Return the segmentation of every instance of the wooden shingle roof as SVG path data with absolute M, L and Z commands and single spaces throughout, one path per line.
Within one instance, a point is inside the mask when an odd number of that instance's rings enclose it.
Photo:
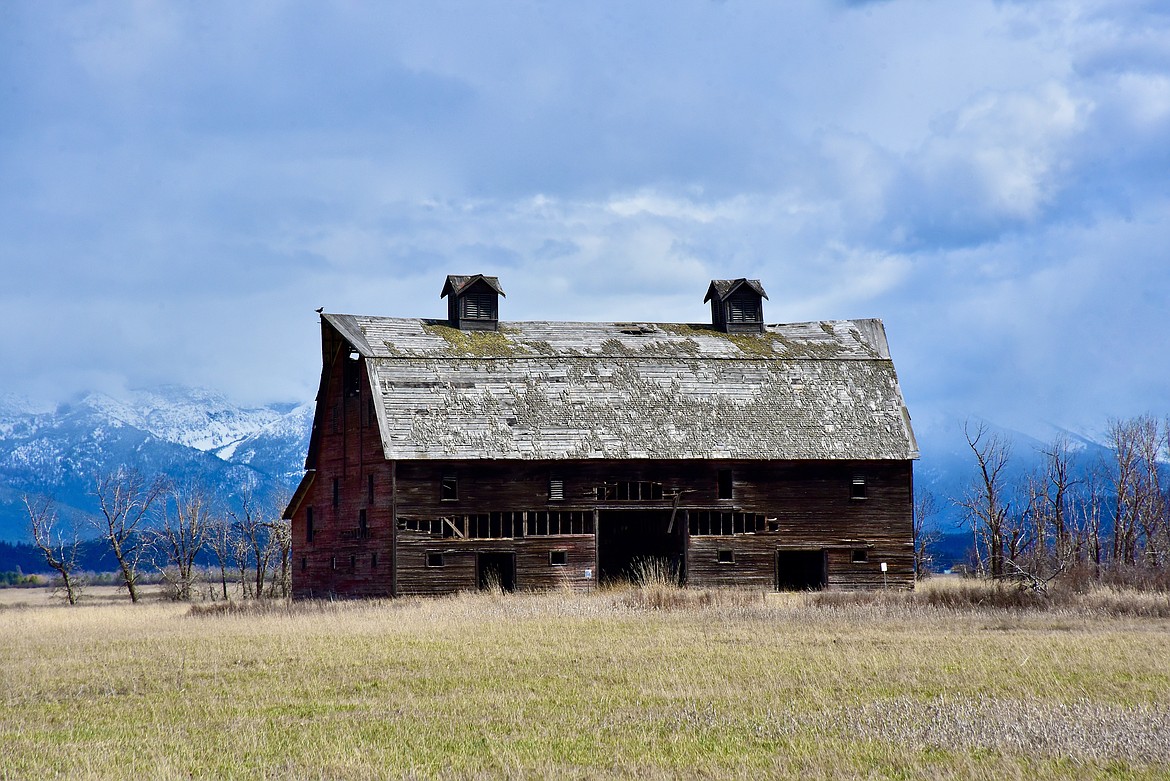
M 702 324 L 509 322 L 493 333 L 450 329 L 444 321 L 326 314 L 321 317 L 365 356 L 387 459 L 708 459 L 913 459 L 919 455 L 880 320 L 835 321 L 767 326 L 763 334 L 726 334 Z
M 440 299 L 449 295 L 457 295 L 461 293 L 477 281 L 482 281 L 497 293 L 506 297 L 498 278 L 494 276 L 477 275 L 448 275 L 440 295 Z
M 724 302 L 730 294 L 741 287 L 748 287 L 764 299 L 768 298 L 760 280 L 740 278 L 731 280 L 712 280 L 704 299 L 704 303 L 714 298 Z

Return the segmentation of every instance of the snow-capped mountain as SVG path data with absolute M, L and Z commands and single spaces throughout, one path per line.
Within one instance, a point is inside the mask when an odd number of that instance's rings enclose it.
M 178 386 L 164 386 L 158 389 L 137 391 L 121 401 L 104 394 L 91 394 L 82 399 L 81 404 L 110 419 L 147 432 L 161 440 L 182 445 L 206 452 L 229 446 L 257 433 L 266 426 L 279 421 L 282 414 L 268 407 L 246 409 L 235 406 L 223 395 L 210 390 L 186 388 Z
M 315 407 L 314 403 L 310 402 L 293 407 L 252 433 L 219 448 L 214 451 L 219 458 L 237 464 L 244 464 L 272 476 L 298 479 L 302 473 Z
M 172 386 L 134 392 L 123 399 L 95 393 L 49 410 L 12 396 L 0 399 L 0 539 L 22 540 L 27 537 L 21 496 L 30 492 L 55 496 L 60 510 L 67 515 L 86 515 L 96 510 L 91 492 L 96 476 L 124 464 L 135 467 L 148 476 L 161 474 L 177 480 L 199 480 L 221 496 L 228 497 L 248 485 L 263 493 L 293 487 L 301 474 L 314 405 L 275 405 L 252 408 L 237 406 L 215 391 Z

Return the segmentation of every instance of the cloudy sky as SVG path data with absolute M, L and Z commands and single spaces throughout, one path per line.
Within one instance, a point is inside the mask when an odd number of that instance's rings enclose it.
M 396 316 L 443 316 L 440 290 L 445 273 L 496 273 L 505 287 L 504 319 L 704 321 L 710 314 L 702 302 L 708 279 L 747 276 L 764 280 L 768 321 L 869 317 L 884 318 L 909 405 L 920 427 L 969 414 L 1023 427 L 1038 422 L 1090 427 L 1112 416 L 1170 412 L 1170 18 L 1163 2 L 790 2 L 708 1 L 332 3 L 30 3 L 0 3 L 0 303 L 7 317 L 0 349 L 0 390 L 50 404 L 89 390 L 113 392 L 171 382 L 211 387 L 245 403 L 311 400 L 319 370 L 316 309 Z

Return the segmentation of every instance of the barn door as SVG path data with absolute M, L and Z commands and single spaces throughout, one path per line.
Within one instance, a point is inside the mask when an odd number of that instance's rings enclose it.
M 827 584 L 827 552 L 823 549 L 816 550 L 778 550 L 776 554 L 776 590 L 781 591 L 795 591 L 822 590 Z

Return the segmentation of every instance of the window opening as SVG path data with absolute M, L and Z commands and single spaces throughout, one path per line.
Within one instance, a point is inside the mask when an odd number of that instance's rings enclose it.
M 718 470 L 717 477 L 717 483 L 718 499 L 733 499 L 733 485 L 732 472 L 730 469 Z
M 345 395 L 350 397 L 359 395 L 360 389 L 360 365 L 361 367 L 360 355 L 355 351 L 351 350 L 348 354 L 344 366 L 344 385 Z
M 689 517 L 689 531 L 692 536 L 730 536 L 746 534 L 754 534 L 777 530 L 778 525 L 775 520 L 769 521 L 764 515 L 755 513 L 727 512 L 712 510 L 693 510 L 688 513 Z
M 444 567 L 444 554 L 441 552 L 426 552 L 426 567 Z
M 374 502 L 374 476 L 371 472 L 368 476 L 368 495 L 367 497 L 368 503 L 373 504 Z
M 307 568 L 307 557 L 302 557 L 301 562 L 301 570 L 306 572 Z
M 867 484 L 865 476 L 856 476 L 852 478 L 850 498 L 854 500 L 867 499 Z
M 378 564 L 378 554 L 375 552 L 371 554 L 371 569 L 376 569 Z
M 717 563 L 722 564 L 734 564 L 734 551 L 731 549 L 719 549 L 717 552 Z
M 865 549 L 853 549 L 851 559 L 853 563 L 868 563 L 868 551 Z
M 448 475 L 441 478 L 440 491 L 440 501 L 457 501 L 458 497 L 458 491 L 457 478 L 452 475 Z
M 549 560 L 550 566 L 567 566 L 567 550 L 554 550 L 549 552 Z
M 435 538 L 477 539 L 496 538 L 519 538 L 527 536 L 551 536 L 590 535 L 594 533 L 593 513 L 589 511 L 511 511 L 505 512 L 451 515 L 433 518 L 422 518 L 398 517 L 399 530 L 424 533 Z
M 369 534 L 367 515 L 367 512 L 364 508 L 359 511 L 359 516 L 358 537 L 362 539 L 368 538 Z
M 615 483 L 606 483 L 597 487 L 596 492 L 597 499 L 603 501 L 657 501 L 663 499 L 663 486 L 660 482 L 644 481 L 620 481 Z
M 355 572 L 356 568 L 356 555 L 350 555 L 350 570 Z

